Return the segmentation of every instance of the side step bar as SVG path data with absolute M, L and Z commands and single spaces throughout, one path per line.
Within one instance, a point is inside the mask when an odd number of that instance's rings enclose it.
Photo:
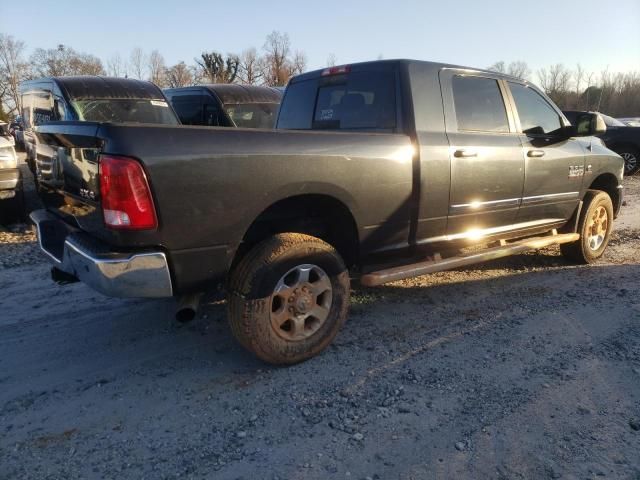
M 361 284 L 368 287 L 376 286 L 386 283 L 427 274 L 479 263 L 545 247 L 550 245 L 568 243 L 579 240 L 580 235 L 576 233 L 559 234 L 554 229 L 551 235 L 529 238 L 509 243 L 500 240 L 500 245 L 465 255 L 461 255 L 441 260 L 438 255 L 432 260 L 386 269 L 365 274 L 360 279 Z

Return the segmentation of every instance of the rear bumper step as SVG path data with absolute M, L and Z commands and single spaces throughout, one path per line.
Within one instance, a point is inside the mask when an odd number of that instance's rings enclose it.
M 580 235 L 576 233 L 559 234 L 554 230 L 552 234 L 545 236 L 529 238 L 509 243 L 503 241 L 501 245 L 465 255 L 461 255 L 445 259 L 437 259 L 386 269 L 365 274 L 360 278 L 360 283 L 365 286 L 370 287 L 427 274 L 451 269 L 483 262 L 533 250 L 556 244 L 570 243 L 579 240 Z
M 38 210 L 31 213 L 30 217 L 36 227 L 39 244 L 42 251 L 49 257 L 55 268 L 71 276 L 75 277 L 95 290 L 108 296 L 117 297 L 171 297 L 173 293 L 167 258 L 164 252 L 156 251 L 145 251 L 133 253 L 115 252 L 83 233 L 74 229 L 59 218 L 45 210 Z

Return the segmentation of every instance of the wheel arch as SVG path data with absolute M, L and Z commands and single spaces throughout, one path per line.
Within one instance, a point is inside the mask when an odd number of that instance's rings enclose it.
M 233 255 L 232 267 L 239 262 L 252 247 L 269 236 L 279 233 L 304 233 L 320 238 L 334 247 L 342 257 L 348 267 L 358 262 L 359 254 L 359 240 L 358 227 L 355 215 L 345 203 L 334 196 L 326 194 L 306 193 L 286 197 L 272 203 L 256 216 L 254 220 L 245 231 L 240 242 Z
M 602 173 L 596 177 L 588 187 L 591 190 L 598 190 L 606 192 L 611 198 L 614 209 L 614 218 L 617 217 L 621 207 L 622 201 L 622 196 L 617 177 L 614 174 L 606 172 L 608 173 Z

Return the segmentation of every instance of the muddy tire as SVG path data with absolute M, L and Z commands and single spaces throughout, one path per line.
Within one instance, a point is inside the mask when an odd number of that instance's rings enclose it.
M 324 350 L 332 341 L 346 320 L 349 305 L 350 281 L 348 272 L 341 257 L 333 247 L 318 238 L 303 234 L 287 233 L 273 236 L 256 245 L 236 266 L 230 274 L 228 301 L 228 318 L 233 334 L 244 347 L 266 362 L 274 364 L 293 364 L 309 359 Z
M 579 219 L 577 231 L 580 235 L 580 239 L 575 242 L 560 245 L 560 250 L 564 257 L 573 262 L 581 264 L 591 264 L 602 256 L 608 244 L 612 228 L 613 216 L 613 205 L 610 197 L 605 191 L 589 190 L 585 196 L 582 210 Z

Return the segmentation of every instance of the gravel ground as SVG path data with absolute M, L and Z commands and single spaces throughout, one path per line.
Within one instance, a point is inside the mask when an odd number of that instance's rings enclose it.
M 356 290 L 350 321 L 327 352 L 303 364 L 287 368 L 267 367 L 243 351 L 229 335 L 222 302 L 208 301 L 195 321 L 181 328 L 173 322 L 173 301 L 107 299 L 80 284 L 59 287 L 49 280 L 48 266 L 35 250 L 33 232 L 24 225 L 0 236 L 0 478 L 78 478 L 355 479 L 494 478 L 498 479 L 593 478 L 640 479 L 640 208 L 640 178 L 626 179 L 626 204 L 605 259 L 590 267 L 573 267 L 564 262 L 555 248 L 464 269 L 422 277 L 371 290 Z

